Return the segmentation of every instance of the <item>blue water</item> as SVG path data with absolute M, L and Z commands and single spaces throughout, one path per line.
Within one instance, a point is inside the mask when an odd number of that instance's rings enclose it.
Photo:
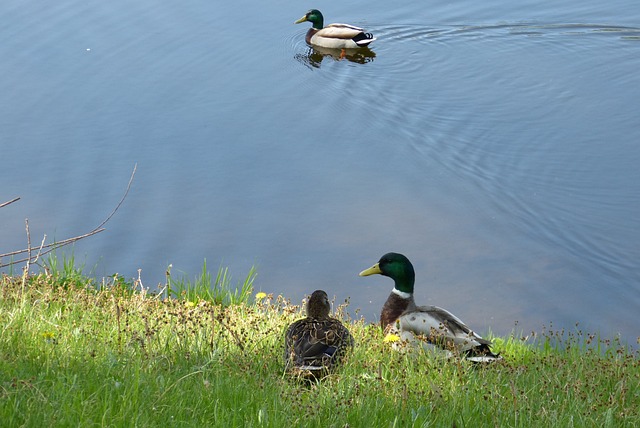
M 150 1 L 64 1 L 44 5 L 40 2 L 8 0 L 0 4 L 0 94 L 0 203 L 19 196 L 20 201 L 0 209 L 0 254 L 26 247 L 25 218 L 29 220 L 32 244 L 80 235 L 99 225 L 121 199 L 134 166 L 138 166 L 130 193 L 104 231 L 65 250 L 99 278 L 114 273 L 140 278 L 151 289 L 163 283 L 167 266 L 195 278 L 205 258 L 210 269 L 227 266 L 238 281 L 255 265 L 257 289 L 287 296 L 295 303 L 319 287 L 341 302 L 350 297 L 350 310 L 374 322 L 392 285 L 388 278 L 356 276 L 388 250 L 407 254 L 417 270 L 416 300 L 449 308 L 478 332 L 540 331 L 543 326 L 585 330 L 635 343 L 640 333 L 640 143 L 640 5 L 635 1 L 457 2 L 395 5 L 385 2 L 316 3 L 328 22 L 347 22 L 364 27 L 378 37 L 370 51 L 341 60 L 315 52 L 303 43 L 308 24 L 292 25 L 310 6 L 283 0 L 267 4 L 251 0 L 221 6 L 198 0 L 173 5 Z

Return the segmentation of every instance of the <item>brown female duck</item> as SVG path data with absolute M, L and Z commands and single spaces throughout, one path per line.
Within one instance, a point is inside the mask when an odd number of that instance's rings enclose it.
M 286 370 L 306 378 L 321 378 L 333 370 L 341 363 L 348 352 L 353 346 L 353 339 L 349 331 L 339 320 L 330 317 L 330 304 L 326 292 L 317 290 L 312 293 L 307 303 L 307 317 L 294 322 L 287 329 L 285 335 L 285 350 L 284 357 Z

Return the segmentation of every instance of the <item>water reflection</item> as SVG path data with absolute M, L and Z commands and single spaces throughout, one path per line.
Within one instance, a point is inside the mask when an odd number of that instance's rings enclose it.
M 294 58 L 307 67 L 320 68 L 322 61 L 326 58 L 330 58 L 336 61 L 346 60 L 350 62 L 361 64 L 372 62 L 377 55 L 367 47 L 356 49 L 345 49 L 347 50 L 325 48 L 315 46 L 313 47 L 309 47 L 305 53 L 299 53 L 293 56 Z

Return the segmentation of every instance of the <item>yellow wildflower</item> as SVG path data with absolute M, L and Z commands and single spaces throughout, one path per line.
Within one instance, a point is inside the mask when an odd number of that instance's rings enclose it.
M 263 299 L 267 297 L 267 294 L 264 292 L 258 292 L 255 296 L 256 299 L 259 300 Z
M 391 343 L 396 342 L 400 340 L 400 336 L 397 335 L 392 333 L 390 333 L 386 335 L 383 341 L 386 343 L 391 342 Z

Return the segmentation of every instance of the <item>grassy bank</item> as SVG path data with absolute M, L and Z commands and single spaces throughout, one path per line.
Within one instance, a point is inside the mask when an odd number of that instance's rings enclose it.
M 0 279 L 0 419 L 2 426 L 233 426 L 300 427 L 515 426 L 638 426 L 640 422 L 640 366 L 638 355 L 615 343 L 608 343 L 580 333 L 570 334 L 548 331 L 525 340 L 520 335 L 494 339 L 505 360 L 485 368 L 456 360 L 445 361 L 393 352 L 383 341 L 379 328 L 358 320 L 346 320 L 358 344 L 344 368 L 319 384 L 302 385 L 282 374 L 282 334 L 287 324 L 303 315 L 301 308 L 277 296 L 256 297 L 250 292 L 252 272 L 236 291 L 225 275 L 207 279 L 218 284 L 217 300 L 206 293 L 206 270 L 195 283 L 173 281 L 172 300 L 147 293 L 135 282 L 115 276 L 99 284 L 79 275 L 63 277 L 61 272 L 30 276 L 5 276 Z M 344 306 L 336 305 L 339 317 L 344 315 Z

